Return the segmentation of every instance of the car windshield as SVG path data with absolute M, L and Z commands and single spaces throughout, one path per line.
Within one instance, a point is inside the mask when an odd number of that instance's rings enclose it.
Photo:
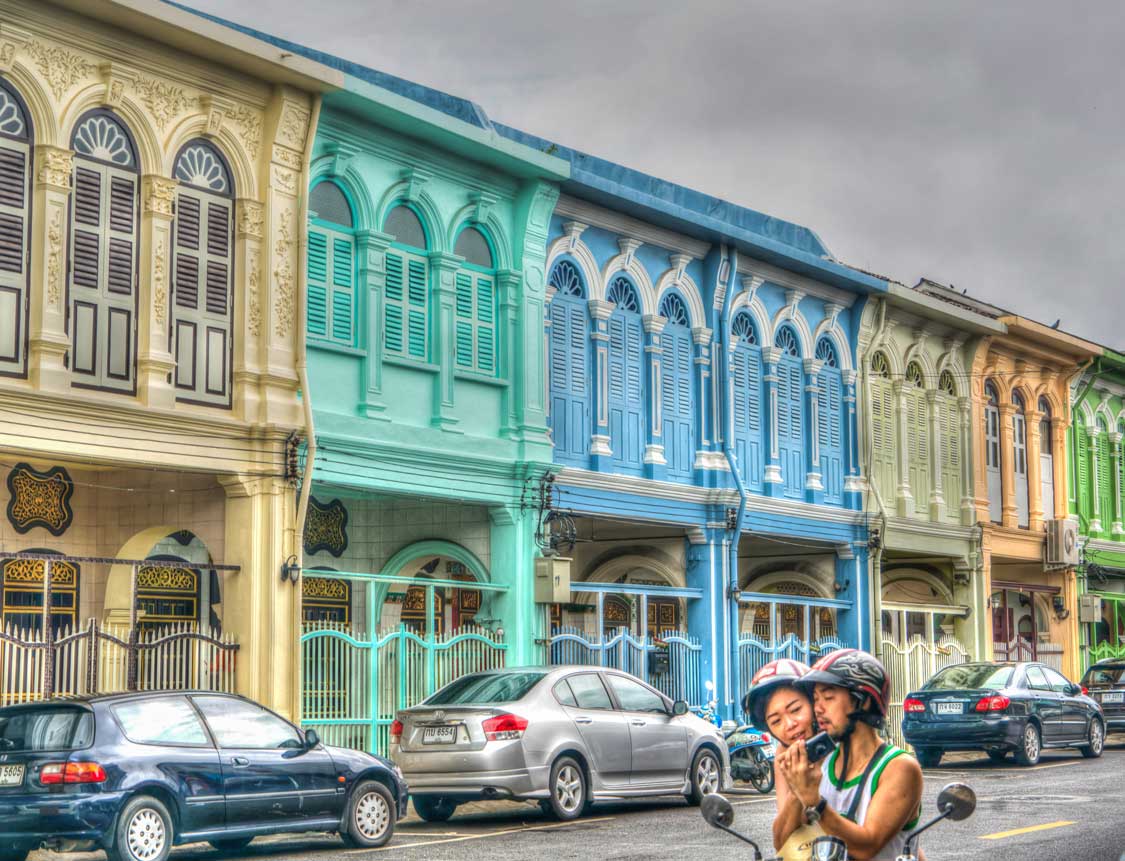
M 941 671 L 926 683 L 924 690 L 957 690 L 1000 689 L 1009 685 L 1013 672 L 1013 667 L 1009 665 L 975 664 L 949 667 Z
M 476 674 L 464 677 L 446 686 L 424 701 L 426 706 L 475 704 L 483 705 L 513 702 L 525 696 L 546 674 L 542 672 L 519 672 L 509 673 Z
M 94 718 L 92 713 L 84 709 L 70 707 L 16 708 L 0 710 L 0 753 L 15 752 L 40 752 L 73 750 L 89 746 L 93 741 Z
M 1088 688 L 1111 687 L 1117 685 L 1125 684 L 1125 665 L 1108 665 L 1104 666 L 1096 666 L 1089 669 L 1083 678 L 1082 684 Z

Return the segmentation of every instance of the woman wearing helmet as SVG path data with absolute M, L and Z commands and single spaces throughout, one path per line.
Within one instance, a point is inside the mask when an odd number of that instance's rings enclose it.
M 885 723 L 890 682 L 882 663 L 870 653 L 846 648 L 821 658 L 797 683 L 813 697 L 814 714 L 820 728 L 831 735 L 838 745 L 823 766 L 808 761 L 804 745 L 793 745 L 774 762 L 803 807 L 806 821 L 818 822 L 825 832 L 844 840 L 853 859 L 895 859 L 903 847 L 907 833 L 918 823 L 923 785 L 922 772 L 916 760 L 900 748 L 885 743 L 877 733 Z
M 756 727 L 768 729 L 776 740 L 781 752 L 795 745 L 799 747 L 816 733 L 810 696 L 796 684 L 810 669 L 806 664 L 790 659 L 779 659 L 764 665 L 753 677 L 750 690 L 743 699 L 743 709 Z M 807 859 L 811 840 L 825 833 L 819 826 L 807 823 L 804 816 L 804 807 L 783 779 L 776 783 L 777 814 L 773 826 L 773 841 L 781 859 Z

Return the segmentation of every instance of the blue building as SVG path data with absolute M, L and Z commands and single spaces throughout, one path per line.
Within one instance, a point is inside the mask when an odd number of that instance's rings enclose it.
M 564 183 L 549 229 L 547 340 L 550 427 L 558 466 L 554 507 L 572 535 L 571 602 L 550 606 L 547 622 L 552 660 L 601 660 L 641 674 L 670 694 L 700 702 L 706 680 L 716 683 L 721 708 L 730 715 L 756 668 L 779 654 L 809 659 L 837 644 L 868 646 L 871 626 L 867 547 L 857 435 L 855 354 L 861 310 L 866 297 L 886 291 L 886 283 L 835 261 L 814 232 L 496 124 L 499 133 L 570 160 L 571 178 Z

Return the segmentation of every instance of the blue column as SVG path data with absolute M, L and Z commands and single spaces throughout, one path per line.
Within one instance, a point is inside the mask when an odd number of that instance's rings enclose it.
M 662 432 L 663 418 L 662 412 L 663 402 L 663 348 L 662 331 L 668 320 L 658 315 L 644 315 L 643 320 L 647 404 L 644 419 L 645 445 L 643 455 L 644 473 L 647 478 L 665 479 L 667 472 Z
M 686 540 L 686 586 L 702 589 L 703 597 L 689 601 L 687 610 L 688 632 L 700 639 L 702 646 L 700 669 L 701 684 L 708 679 L 716 685 L 720 712 L 725 715 L 730 713 L 728 698 L 724 695 L 729 671 L 729 642 L 726 593 L 725 530 L 705 529 L 701 533 Z
M 843 420 L 845 470 L 844 489 L 844 506 L 853 509 L 860 509 L 862 505 L 862 481 L 859 471 L 857 412 L 856 405 L 856 372 L 852 370 L 845 370 L 842 375 L 844 386 L 844 415 Z
M 871 586 L 868 549 L 865 541 L 854 541 L 838 548 L 836 562 L 837 599 L 851 602 L 851 608 L 838 611 L 838 634 L 846 642 L 868 651 L 872 651 Z
M 765 433 L 764 447 L 765 451 L 764 461 L 765 465 L 763 482 L 765 494 L 772 497 L 781 497 L 784 492 L 783 479 L 781 469 L 777 418 L 778 400 L 778 364 L 781 354 L 780 349 L 771 346 L 762 349 L 762 357 L 764 365 L 765 399 L 763 407 L 763 426 Z
M 805 414 L 807 418 L 805 438 L 808 455 L 805 488 L 806 501 L 820 505 L 824 500 L 823 472 L 821 465 L 820 440 L 820 422 L 827 417 L 820 417 L 819 388 L 819 371 L 824 363 L 815 359 L 805 359 L 803 363 L 804 379 Z
M 612 472 L 608 404 L 608 320 L 613 308 L 609 303 L 598 300 L 590 300 L 588 304 L 591 321 L 590 331 L 591 347 L 591 414 L 593 430 L 590 443 L 591 469 L 601 472 Z

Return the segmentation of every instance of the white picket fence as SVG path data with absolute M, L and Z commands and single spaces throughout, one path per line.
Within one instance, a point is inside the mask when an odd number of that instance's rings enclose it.
M 903 716 L 903 703 L 908 693 L 919 689 L 937 672 L 945 667 L 966 662 L 972 659 L 968 649 L 955 638 L 947 635 L 939 639 L 937 643 L 927 643 L 921 636 L 915 635 L 902 647 L 889 637 L 883 637 L 881 658 L 890 676 L 891 688 L 886 734 L 897 745 L 906 745 L 900 729 Z

